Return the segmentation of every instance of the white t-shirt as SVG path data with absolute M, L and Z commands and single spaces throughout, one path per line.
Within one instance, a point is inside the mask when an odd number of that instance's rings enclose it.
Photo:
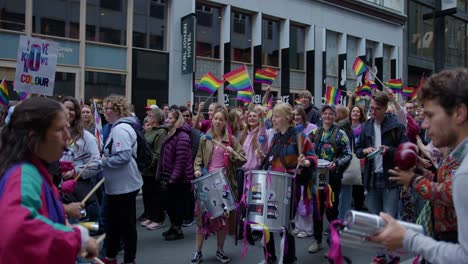
M 374 121 L 374 148 L 378 149 L 382 145 L 381 140 L 382 140 L 381 129 L 381 125 Z M 379 154 L 374 159 L 374 172 L 378 173 L 382 173 L 383 171 L 383 156 Z

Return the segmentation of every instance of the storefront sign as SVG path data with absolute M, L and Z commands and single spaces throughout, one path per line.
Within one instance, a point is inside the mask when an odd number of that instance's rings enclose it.
M 184 16 L 181 20 L 182 47 L 182 74 L 188 74 L 193 73 L 195 68 L 195 44 L 196 22 L 196 18 L 195 14 L 191 14 Z
M 24 92 L 36 94 L 41 94 L 49 96 L 53 96 L 53 91 L 55 80 L 56 67 L 57 63 L 58 44 L 51 41 L 25 36 L 21 36 L 18 49 L 16 70 L 14 86 L 14 90 Z

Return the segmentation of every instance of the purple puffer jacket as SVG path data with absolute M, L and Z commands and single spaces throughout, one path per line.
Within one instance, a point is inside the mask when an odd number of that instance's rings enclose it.
M 176 131 L 173 135 L 166 138 L 162 144 L 160 154 L 160 161 L 162 161 L 160 172 L 170 175 L 169 182 L 172 183 L 189 183 L 193 178 L 193 163 L 191 149 L 191 127 L 184 123 L 180 128 L 176 129 Z

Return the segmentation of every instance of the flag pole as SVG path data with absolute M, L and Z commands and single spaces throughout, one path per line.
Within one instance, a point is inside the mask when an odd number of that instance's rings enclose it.
M 381 85 L 385 88 L 387 88 L 387 87 L 376 75 L 368 66 L 368 70 L 380 84 L 383 84 Z
M 211 94 L 210 95 L 204 102 L 205 105 L 209 99 L 215 94 L 215 92 Z

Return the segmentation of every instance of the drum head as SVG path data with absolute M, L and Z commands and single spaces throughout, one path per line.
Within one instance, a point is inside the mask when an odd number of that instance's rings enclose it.
M 321 168 L 328 168 L 328 167 L 330 163 L 330 161 L 323 159 L 318 159 L 318 167 Z

